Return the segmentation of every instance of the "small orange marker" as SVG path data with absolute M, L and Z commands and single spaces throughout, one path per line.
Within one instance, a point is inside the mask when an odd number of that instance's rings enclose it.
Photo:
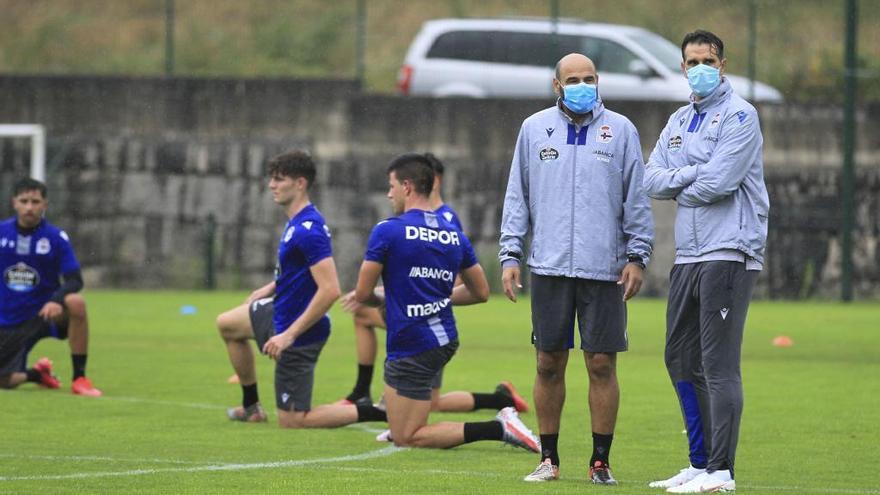
M 790 347 L 794 344 L 793 340 L 789 337 L 784 335 L 781 335 L 774 338 L 772 342 L 773 345 L 779 347 Z

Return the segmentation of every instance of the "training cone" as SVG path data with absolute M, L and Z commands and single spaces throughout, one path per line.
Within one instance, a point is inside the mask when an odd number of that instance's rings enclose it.
M 240 384 L 240 380 L 237 374 L 234 374 L 230 376 L 227 381 L 230 384 Z
M 772 344 L 777 347 L 791 347 L 794 343 L 790 337 L 783 335 L 773 338 Z

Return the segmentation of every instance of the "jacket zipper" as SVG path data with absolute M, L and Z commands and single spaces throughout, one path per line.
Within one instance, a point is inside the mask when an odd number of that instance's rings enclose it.
M 692 207 L 692 230 L 694 245 L 695 249 L 699 250 L 699 245 L 697 237 L 696 220 L 697 207 Z M 684 141 L 684 143 L 682 151 L 685 158 L 689 164 L 688 155 L 688 149 L 690 142 L 690 137 Z M 694 115 L 698 115 L 699 111 L 694 104 L 691 107 Z M 686 136 L 688 134 L 692 134 L 696 135 L 700 131 L 699 126 L 693 133 L 688 133 L 686 130 L 683 134 Z M 693 115 L 691 115 L 690 120 L 693 120 Z
M 572 168 L 571 207 L 570 242 L 570 246 L 569 250 L 570 254 L 570 259 L 569 276 L 574 276 L 573 270 L 574 262 L 574 241 L 575 219 L 575 204 L 576 196 L 575 192 L 576 188 L 577 154 L 578 145 L 576 137 L 574 147 Z M 576 124 L 575 124 L 576 136 L 580 134 Z

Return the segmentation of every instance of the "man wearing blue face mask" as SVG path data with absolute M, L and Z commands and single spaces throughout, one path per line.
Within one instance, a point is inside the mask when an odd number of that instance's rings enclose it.
M 531 271 L 532 344 L 536 347 L 537 370 L 534 397 L 541 439 L 541 463 L 525 480 L 538 482 L 558 479 L 560 462 L 557 448 L 561 413 L 566 394 L 564 377 L 570 349 L 574 346 L 574 328 L 576 320 L 590 384 L 589 395 L 593 448 L 588 474 L 593 483 L 607 485 L 617 484 L 609 468 L 609 457 L 619 402 L 619 390 L 616 374 L 616 354 L 627 350 L 626 301 L 638 293 L 653 245 L 653 224 L 649 201 L 643 189 L 643 164 L 638 133 L 629 119 L 605 108 L 598 94 L 599 76 L 591 60 L 580 54 L 570 54 L 558 61 L 553 86 L 559 97 L 555 105 L 530 116 L 522 124 L 512 161 L 503 212 L 499 255 L 503 268 L 502 280 L 507 297 L 515 303 L 526 236 L 531 232 L 532 240 L 527 261 Z
M 675 228 L 676 256 L 670 276 L 665 363 L 679 400 L 688 435 L 690 465 L 672 477 L 650 483 L 650 487 L 663 488 L 672 493 L 694 493 L 735 490 L 734 463 L 743 402 L 740 356 L 744 327 L 751 294 L 764 260 L 769 202 L 763 176 L 761 132 L 756 109 L 734 93 L 724 74 L 723 42 L 711 32 L 698 30 L 685 36 L 682 45 L 682 68 L 692 89 L 691 103 L 672 114 L 650 157 L 645 174 L 645 186 L 651 198 L 677 201 Z

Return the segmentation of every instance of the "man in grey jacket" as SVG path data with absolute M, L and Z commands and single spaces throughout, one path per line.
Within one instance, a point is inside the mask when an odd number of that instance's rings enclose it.
M 531 273 L 532 340 L 537 352 L 537 374 L 533 394 L 541 436 L 541 462 L 525 481 L 550 481 L 559 477 L 558 435 L 565 392 L 564 376 L 569 353 L 574 343 L 574 325 L 576 317 L 590 382 L 589 399 L 594 448 L 589 467 L 593 484 L 616 484 L 609 468 L 609 455 L 619 402 L 619 391 L 616 373 L 616 353 L 627 350 L 625 301 L 635 295 L 641 287 L 642 273 L 650 257 L 653 240 L 653 225 L 649 201 L 643 189 L 643 162 L 637 130 L 627 118 L 604 108 L 597 90 L 599 76 L 591 60 L 580 54 L 570 54 L 558 61 L 553 86 L 559 97 L 556 105 L 532 115 L 523 122 L 512 161 L 504 205 L 500 239 L 504 289 L 507 297 L 515 303 L 526 236 L 532 232 L 528 261 Z
M 665 361 L 682 409 L 689 440 L 690 466 L 669 478 L 649 484 L 675 494 L 735 490 L 734 461 L 743 402 L 740 363 L 742 337 L 751 294 L 764 259 L 769 203 L 763 176 L 761 132 L 756 109 L 734 93 L 724 75 L 723 42 L 711 32 L 697 31 L 686 35 L 682 43 L 683 68 L 693 91 L 692 102 L 671 115 L 650 157 L 645 174 L 645 188 L 654 199 L 677 201 L 675 228 L 676 257 L 670 276 Z

